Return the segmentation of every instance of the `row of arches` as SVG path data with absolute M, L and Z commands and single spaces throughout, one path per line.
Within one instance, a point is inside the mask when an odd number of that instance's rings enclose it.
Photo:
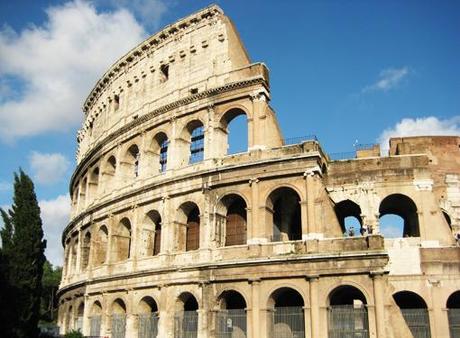
M 179 167 L 204 161 L 205 155 L 205 139 L 206 131 L 204 123 L 199 119 L 193 119 L 186 124 L 178 135 L 174 137 L 172 145 L 171 137 L 166 130 L 157 132 L 149 142 L 144 142 L 140 139 L 134 140 L 122 146 L 121 152 L 112 152 L 106 155 L 99 164 L 95 164 L 83 175 L 81 180 L 74 185 L 73 189 L 72 201 L 75 208 L 80 208 L 85 206 L 100 193 L 108 189 L 113 189 L 113 185 L 117 179 L 121 179 L 124 184 L 140 176 L 144 177 L 157 175 L 159 173 L 164 173 L 170 167 Z M 217 129 L 220 136 L 218 141 L 227 144 L 224 154 L 230 154 L 241 151 L 247 151 L 247 119 L 246 112 L 239 108 L 233 108 L 224 113 Z
M 401 237 L 420 237 L 419 211 L 415 202 L 409 197 L 403 194 L 397 193 L 386 196 L 381 202 L 378 209 L 379 223 L 379 229 L 381 234 L 388 238 Z M 369 225 L 364 223 L 361 208 L 357 203 L 348 199 L 339 202 L 335 204 L 335 209 L 336 215 L 343 232 L 347 234 L 353 233 L 355 229 L 361 233 L 373 231 L 369 227 Z M 448 225 L 451 227 L 450 216 L 443 210 L 443 215 Z
M 129 217 L 124 217 L 115 224 L 104 224 L 84 230 L 80 244 L 78 236 L 66 242 L 67 253 L 66 258 L 67 271 L 77 272 L 77 256 L 81 245 L 80 258 L 80 270 L 86 270 L 91 260 L 93 266 L 98 266 L 108 262 L 108 258 L 114 263 L 126 260 L 133 255 L 140 257 L 155 256 L 166 250 L 173 251 L 193 251 L 199 249 L 201 245 L 203 211 L 195 202 L 189 201 L 181 204 L 172 215 L 173 219 L 164 219 L 158 210 L 151 210 L 146 213 L 137 228 L 137 252 L 131 252 L 133 237 L 133 224 Z M 269 194 L 265 203 L 265 208 L 268 219 L 264 220 L 271 226 L 270 237 L 272 242 L 298 240 L 302 239 L 301 199 L 297 191 L 289 187 L 278 187 Z M 219 246 L 247 245 L 248 235 L 248 201 L 241 195 L 234 193 L 229 193 L 221 198 L 213 209 Z M 420 232 L 417 207 L 413 200 L 403 194 L 391 194 L 382 200 L 379 209 L 381 219 L 391 214 L 396 215 L 403 220 L 402 233 L 394 235 L 399 237 L 406 236 L 420 237 Z M 353 218 L 358 224 L 361 229 L 366 227 L 362 220 L 360 205 L 350 200 L 345 200 L 335 204 L 335 210 L 342 232 L 346 232 L 349 225 L 349 219 Z M 173 235 L 175 245 L 168 248 L 164 247 L 165 239 L 163 234 L 167 224 Z M 382 233 L 385 229 L 383 224 Z
M 163 234 L 165 223 L 171 224 L 174 229 L 175 247 L 168 249 L 179 251 L 193 251 L 199 249 L 201 245 L 202 212 L 196 203 L 190 201 L 181 204 L 174 213 L 174 220 L 164 220 L 158 210 L 150 210 L 144 216 L 142 222 L 138 226 L 138 249 L 136 253 L 132 253 L 133 229 L 132 221 L 127 217 L 121 218 L 117 223 L 112 225 L 104 224 L 83 230 L 81 245 L 78 236 L 68 240 L 66 244 L 66 260 L 67 272 L 78 273 L 77 265 L 79 248 L 80 245 L 80 271 L 88 269 L 90 265 L 96 267 L 108 262 L 109 256 L 111 264 L 126 260 L 135 254 L 139 257 L 146 257 L 159 255 L 165 248 L 161 245 L 166 241 Z M 272 241 L 289 241 L 302 239 L 302 234 L 300 210 L 300 198 L 297 192 L 291 188 L 282 187 L 274 190 L 268 197 L 266 209 L 271 218 L 272 230 Z M 221 239 L 219 241 L 221 246 L 247 245 L 248 233 L 248 205 L 245 198 L 235 193 L 231 193 L 224 196 L 218 201 L 215 212 L 216 224 L 218 224 Z
M 342 285 L 332 290 L 328 296 L 328 336 L 332 338 L 339 337 L 370 337 L 366 296 L 357 287 L 349 285 Z M 305 320 L 305 302 L 301 294 L 296 290 L 290 287 L 281 287 L 270 294 L 267 300 L 267 309 L 266 313 L 268 329 L 271 338 L 298 337 L 305 337 L 306 333 Z M 248 331 L 248 307 L 245 297 L 238 291 L 231 289 L 222 292 L 216 299 L 217 306 L 214 310 L 214 327 L 215 337 L 247 337 Z M 410 331 L 415 338 L 426 338 L 431 337 L 429 314 L 425 301 L 416 293 L 409 291 L 400 291 L 395 293 L 393 297 Z M 174 337 L 197 337 L 199 326 L 200 307 L 197 298 L 190 292 L 183 292 L 176 299 L 173 319 Z M 140 301 L 137 307 L 138 329 L 138 338 L 153 338 L 161 336 L 159 324 L 162 312 L 154 298 L 150 296 L 145 296 Z M 121 338 L 126 337 L 126 324 L 127 308 L 123 299 L 117 298 L 111 304 L 109 310 L 109 319 L 106 325 L 110 326 L 112 337 Z M 460 291 L 455 291 L 448 299 L 446 305 L 451 338 L 456 337 L 460 330 Z M 91 337 L 103 335 L 101 331 L 103 308 L 100 301 L 96 300 L 92 303 L 88 317 Z M 83 322 L 84 302 L 78 306 L 77 316 L 74 322 L 74 328 L 81 328 Z M 66 328 L 70 330 L 73 311 L 71 306 L 67 313 L 66 319 L 67 323 Z

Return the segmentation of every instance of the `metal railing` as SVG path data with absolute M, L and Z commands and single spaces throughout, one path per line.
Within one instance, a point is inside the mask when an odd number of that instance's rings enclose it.
M 183 311 L 175 315 L 174 336 L 176 338 L 197 338 L 198 328 L 198 313 L 195 311 Z
M 111 329 L 112 333 L 111 337 L 114 338 L 125 338 L 126 326 L 126 315 L 122 314 L 113 314 L 111 319 Z
M 318 141 L 316 135 L 311 134 L 313 135 L 307 135 L 303 136 L 293 137 L 283 139 L 283 144 L 286 145 L 291 145 L 298 144 L 309 141 Z
M 142 314 L 140 315 L 139 316 L 139 321 L 138 338 L 154 338 L 158 337 L 158 326 L 159 316 L 156 314 Z
M 305 338 L 305 324 L 303 308 L 300 306 L 290 306 L 288 307 L 275 307 L 274 311 L 270 313 L 272 317 L 271 324 L 271 338 Z
M 451 309 L 448 309 L 448 316 L 449 324 L 450 336 L 451 338 L 460 337 L 460 308 L 455 308 Z
M 247 336 L 247 317 L 245 309 L 230 309 L 228 310 L 222 310 L 217 313 L 217 319 L 216 338 L 232 338 L 234 337 L 243 338 Z
M 90 336 L 98 336 L 100 335 L 101 325 L 101 315 L 94 315 L 96 316 L 92 316 L 88 319 L 90 319 Z
M 329 338 L 369 338 L 368 315 L 367 308 L 363 306 L 361 307 L 356 307 L 353 305 L 334 305 L 329 308 L 328 317 Z
M 429 319 L 429 315 L 427 309 L 423 308 L 418 308 L 414 309 L 401 309 L 401 312 L 414 338 L 431 338 Z

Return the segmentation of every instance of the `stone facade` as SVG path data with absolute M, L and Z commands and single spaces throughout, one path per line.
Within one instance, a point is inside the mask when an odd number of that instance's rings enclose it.
M 268 70 L 262 63 L 252 64 L 232 23 L 217 6 L 210 6 L 161 30 L 121 58 L 99 80 L 84 104 L 85 120 L 78 134 L 77 166 L 71 180 L 72 216 L 62 235 L 66 261 L 59 293 L 59 323 L 62 333 L 79 328 L 85 335 L 111 337 L 352 337 L 445 337 L 454 337 L 454 325 L 459 325 L 460 289 L 460 250 L 454 238 L 460 230 L 460 137 L 422 137 L 391 139 L 389 156 L 381 156 L 378 147 L 358 150 L 354 158 L 333 161 L 315 139 L 304 139 L 295 144 L 286 144 L 271 106 Z M 239 115 L 247 117 L 247 152 L 228 155 L 228 125 Z M 386 239 L 380 232 L 380 218 L 390 213 L 404 218 L 404 231 L 399 238 Z M 355 236 L 344 236 L 346 218 L 355 217 L 360 225 Z

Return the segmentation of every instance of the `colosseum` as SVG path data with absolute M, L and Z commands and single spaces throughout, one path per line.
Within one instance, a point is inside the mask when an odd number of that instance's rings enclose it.
M 65 253 L 63 276 L 59 292 L 59 323 L 61 334 L 78 328 L 85 336 L 120 338 L 201 338 L 210 337 L 291 338 L 351 337 L 355 338 L 460 337 L 460 248 L 457 243 L 460 230 L 460 138 L 452 136 L 391 138 L 389 152 L 381 157 L 379 145 L 357 148 L 349 158 L 338 159 L 324 151 L 316 138 L 284 139 L 270 104 L 269 70 L 263 63 L 252 63 L 231 20 L 215 4 L 164 28 L 119 59 L 98 81 L 84 103 L 84 124 L 78 133 L 77 166 L 71 179 L 72 214 L 62 236 Z M 229 125 L 240 115 L 247 124 L 247 150 L 229 154 Z M 381 230 L 381 218 L 390 215 L 401 220 L 401 234 L 386 239 Z M 355 234 L 346 224 L 355 221 Z

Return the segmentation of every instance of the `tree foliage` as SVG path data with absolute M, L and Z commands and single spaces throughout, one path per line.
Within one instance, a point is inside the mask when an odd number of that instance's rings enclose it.
M 42 286 L 41 313 L 41 321 L 52 322 L 56 319 L 57 312 L 56 305 L 56 300 L 55 296 L 58 289 L 61 278 L 62 272 L 62 267 L 56 266 L 55 268 L 49 261 L 45 261 L 43 268 Z
M 14 174 L 14 192 L 12 208 L 7 212 L 1 209 L 0 213 L 3 220 L 4 226 L 0 233 L 2 241 L 1 272 L 2 291 L 2 308 L 8 308 L 1 312 L 2 332 L 5 337 L 20 338 L 34 338 L 38 336 L 38 322 L 40 314 L 40 304 L 42 292 L 42 285 L 43 267 L 45 260 L 44 251 L 47 243 L 43 238 L 42 222 L 40 216 L 40 210 L 34 190 L 33 182 L 21 169 L 18 174 Z M 3 304 L 10 304 L 5 307 Z

